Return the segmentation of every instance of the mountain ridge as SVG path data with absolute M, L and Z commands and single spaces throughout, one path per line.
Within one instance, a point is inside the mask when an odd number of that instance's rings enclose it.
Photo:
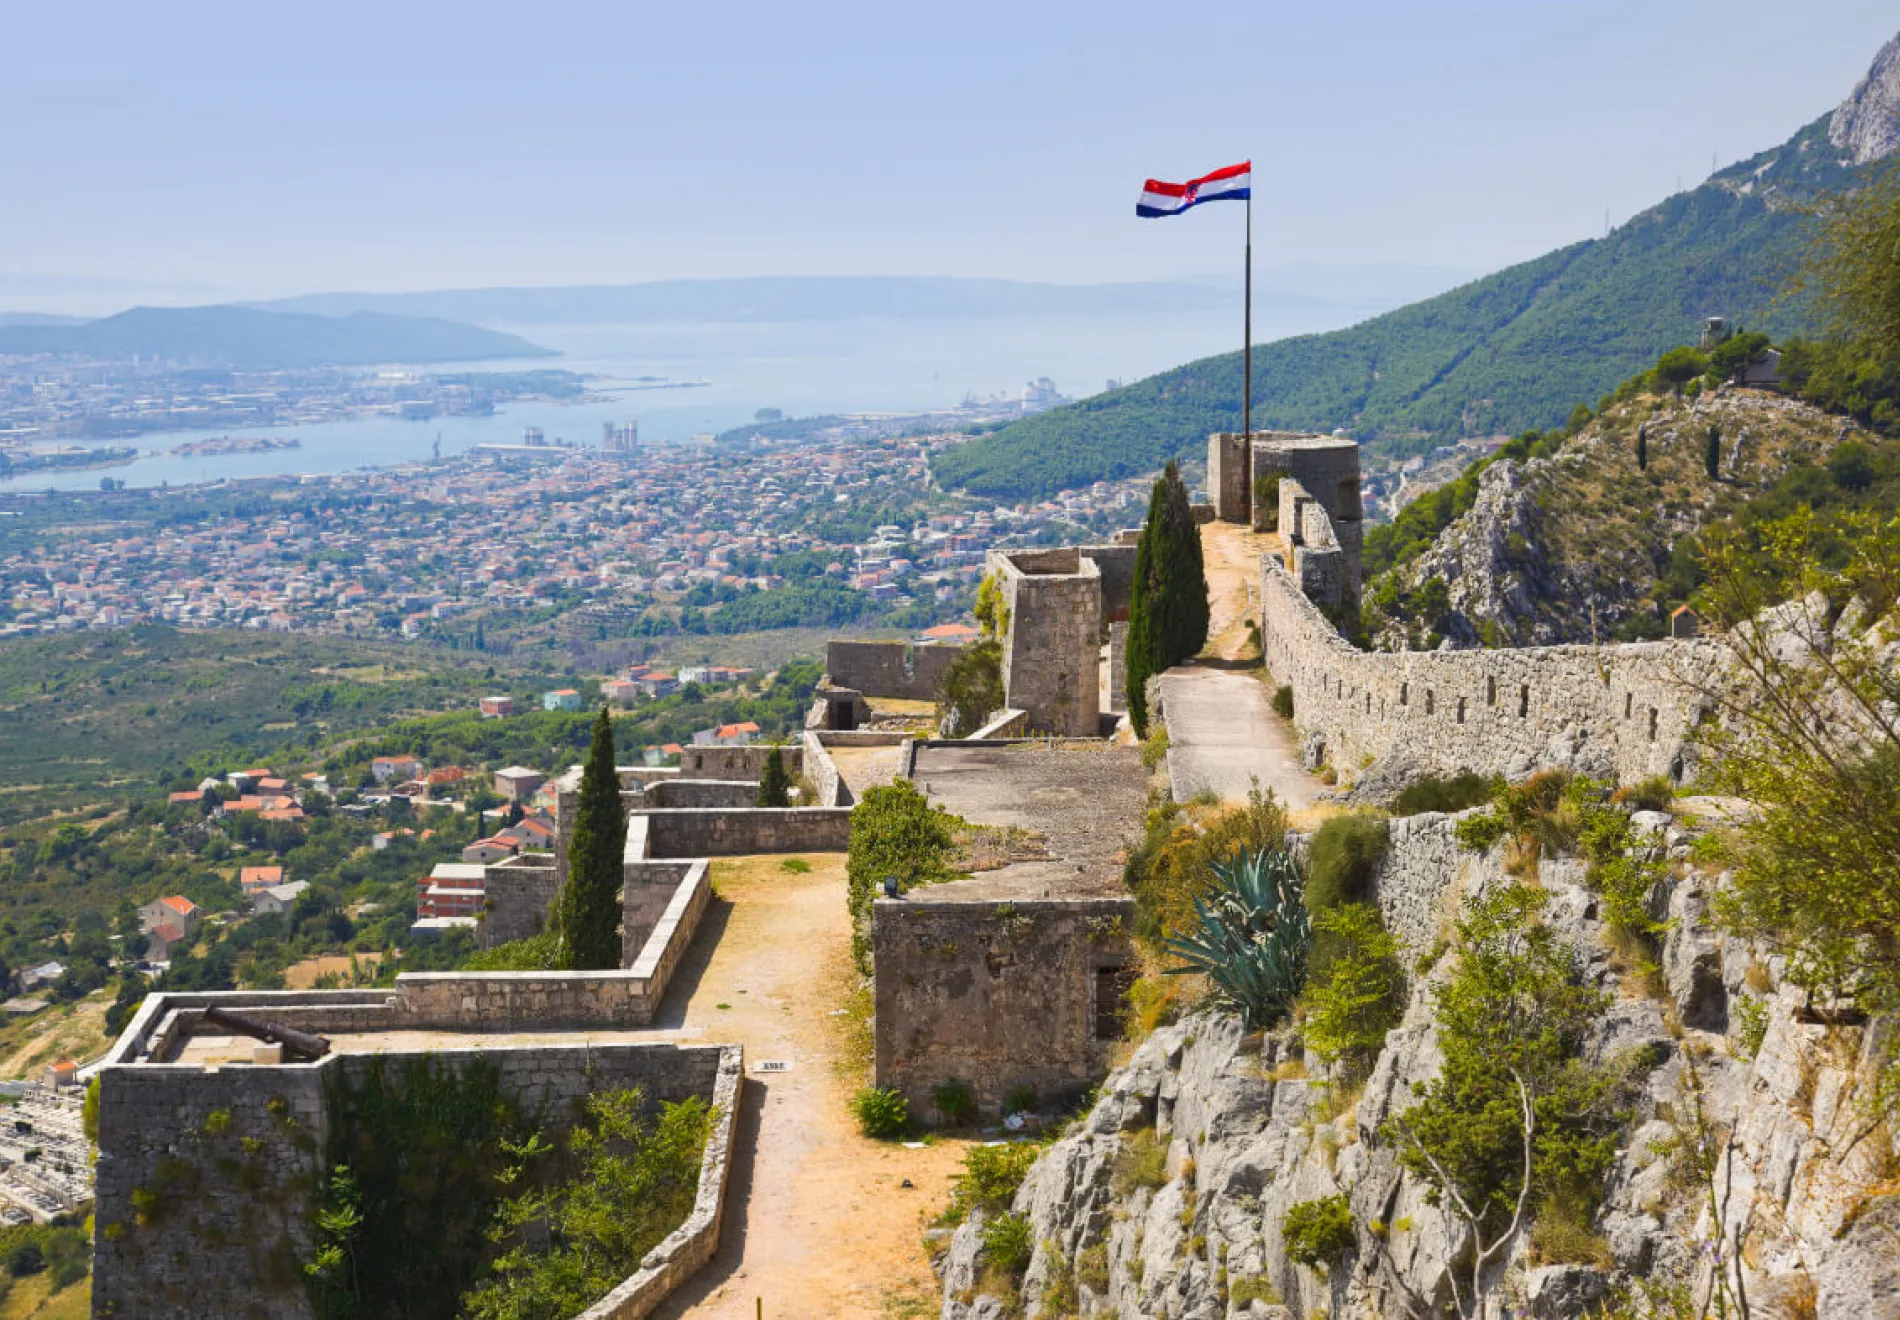
M 261 369 L 447 362 L 502 358 L 545 357 L 558 355 L 517 336 L 437 318 L 405 317 L 369 312 L 336 317 L 225 305 L 186 308 L 136 307 L 109 317 L 75 323 L 39 320 L 0 325 L 0 354 L 55 354 L 117 360 L 136 356 L 200 367 Z
M 1576 403 L 1595 399 L 1675 345 L 1693 340 L 1707 314 L 1783 335 L 1810 328 L 1807 306 L 1778 292 L 1798 260 L 1809 225 L 1804 204 L 1867 177 L 1900 146 L 1900 38 L 1894 39 L 1841 107 L 1802 126 L 1788 140 L 1711 175 L 1705 182 L 1647 208 L 1602 238 L 1583 240 L 1345 329 L 1254 346 L 1254 424 L 1257 429 L 1345 430 L 1378 452 L 1402 455 L 1470 436 L 1506 435 L 1560 423 Z M 1229 353 L 1192 362 L 1113 391 L 1013 423 L 941 454 L 932 467 L 940 483 L 986 497 L 1028 498 L 1153 470 L 1169 458 L 1197 456 L 1209 432 L 1240 429 L 1241 353 Z

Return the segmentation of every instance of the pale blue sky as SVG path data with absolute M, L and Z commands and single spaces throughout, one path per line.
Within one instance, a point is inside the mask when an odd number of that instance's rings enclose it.
M 1471 3 L 1466 0 L 1012 3 L 556 3 L 134 3 L 9 4 L 0 121 L 0 271 L 195 281 L 242 295 L 779 273 L 922 273 L 1087 281 L 1204 273 L 1233 268 L 1240 208 L 1211 207 L 1179 220 L 1137 223 L 1131 209 L 1144 176 L 1188 176 L 1250 154 L 1256 162 L 1256 258 L 1264 263 L 1401 261 L 1490 269 L 1595 233 L 1725 163 L 1775 143 L 1843 98 L 1900 23 L 1900 11 L 1876 0 Z

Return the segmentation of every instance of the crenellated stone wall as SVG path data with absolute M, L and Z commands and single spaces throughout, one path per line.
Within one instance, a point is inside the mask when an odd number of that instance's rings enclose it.
M 682 748 L 679 775 L 681 779 L 704 780 L 723 780 L 756 783 L 760 780 L 771 748 L 767 745 L 741 746 L 690 746 Z M 804 747 L 794 740 L 780 748 L 787 773 L 795 778 L 803 772 Z
M 1330 763 L 1346 772 L 1401 748 L 1425 767 L 1448 773 L 1463 769 L 1521 777 L 1540 767 L 1560 765 L 1625 782 L 1657 773 L 1681 780 L 1694 769 L 1690 736 L 1709 705 L 1699 690 L 1715 684 L 1723 668 L 1721 647 L 1713 641 L 1695 640 L 1597 646 L 1580 645 L 1516 649 L 1387 653 L 1358 651 L 1342 638 L 1276 559 L 1262 559 L 1261 618 L 1265 665 L 1276 680 L 1294 689 L 1294 722 L 1307 739 L 1318 738 Z

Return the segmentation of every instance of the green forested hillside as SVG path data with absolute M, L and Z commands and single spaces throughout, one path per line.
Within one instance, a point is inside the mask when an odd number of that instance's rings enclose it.
M 1783 332 L 1803 327 L 1800 309 L 1775 299 L 1797 257 L 1808 222 L 1800 204 L 1853 179 L 1828 141 L 1826 117 L 1806 126 L 1786 144 L 1722 171 L 1702 185 L 1643 212 L 1602 239 L 1585 241 L 1347 329 L 1260 345 L 1254 350 L 1255 427 L 1347 431 L 1386 452 L 1418 451 L 1460 436 L 1510 433 L 1560 423 L 1579 399 L 1594 399 L 1651 363 L 1666 348 L 1693 338 L 1706 314 Z M 1241 354 L 1202 360 L 974 439 L 938 457 L 938 480 L 986 496 L 1033 496 L 1153 469 L 1171 457 L 1202 453 L 1209 431 L 1240 429 Z

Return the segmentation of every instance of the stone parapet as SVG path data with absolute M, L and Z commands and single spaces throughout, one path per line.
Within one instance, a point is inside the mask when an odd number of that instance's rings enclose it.
M 100 1073 L 93 1313 L 128 1320 L 229 1316 L 306 1320 L 314 1314 L 301 1267 L 314 1257 L 316 1200 L 331 1132 L 344 1117 L 331 1109 L 376 1069 L 398 1087 L 412 1062 L 460 1072 L 475 1064 L 495 1068 L 502 1091 L 564 1128 L 589 1094 L 639 1086 L 654 1105 L 702 1096 L 714 1110 L 695 1202 L 685 1222 L 642 1260 L 640 1270 L 584 1314 L 601 1320 L 638 1320 L 712 1255 L 718 1243 L 736 1138 L 744 1055 L 737 1045 L 579 1044 L 330 1055 L 315 1063 L 225 1067 L 108 1064 Z
M 1466 770 L 1519 778 L 1540 767 L 1560 765 L 1626 782 L 1656 773 L 1683 780 L 1693 769 L 1692 733 L 1709 708 L 1702 690 L 1718 682 L 1724 667 L 1722 648 L 1714 642 L 1693 640 L 1597 646 L 1577 645 L 1516 649 L 1388 653 L 1359 651 L 1344 640 L 1275 558 L 1262 558 L 1262 657 L 1274 679 L 1294 689 L 1294 721 L 1305 738 L 1319 740 L 1332 765 L 1348 770 L 1402 748 L 1423 766 L 1444 773 Z

